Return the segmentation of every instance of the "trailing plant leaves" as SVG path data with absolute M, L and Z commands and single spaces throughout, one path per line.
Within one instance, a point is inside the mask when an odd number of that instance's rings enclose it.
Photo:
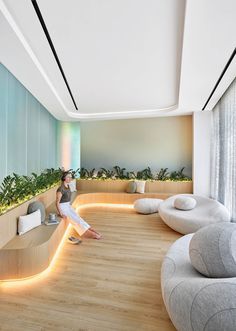
M 15 173 L 4 178 L 2 183 L 0 187 L 0 215 L 8 209 L 42 192 L 58 183 L 60 179 L 62 174 L 62 170 L 60 168 L 56 169 L 51 168 L 45 170 L 39 175 L 33 172 L 31 176 L 22 176 Z

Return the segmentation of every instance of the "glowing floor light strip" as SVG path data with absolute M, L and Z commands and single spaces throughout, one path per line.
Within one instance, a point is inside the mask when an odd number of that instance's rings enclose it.
M 73 225 L 69 224 L 57 249 L 51 261 L 49 266 L 43 271 L 38 274 L 29 277 L 17 279 L 5 280 L 0 280 L 0 284 L 1 288 L 9 288 L 17 286 L 21 287 L 25 285 L 30 285 L 36 283 L 36 282 L 45 278 L 52 272 L 55 265 L 57 259 L 65 242 L 66 239 L 69 235 L 70 229 L 71 231 L 72 226 Z M 88 207 L 99 207 L 120 208 L 133 209 L 133 205 L 131 204 L 122 204 L 102 203 L 87 203 L 89 204 L 81 205 L 75 208 L 78 210 Z
M 43 271 L 38 274 L 30 276 L 25 278 L 6 280 L 0 280 L 0 283 L 1 287 L 9 288 L 10 287 L 28 285 L 32 284 L 47 277 L 52 271 L 55 266 L 55 263 L 59 255 L 67 237 L 68 237 L 72 226 L 69 224 L 66 230 L 58 247 L 51 261 L 49 266 Z
M 123 204 L 107 203 L 86 203 L 86 204 L 78 206 L 77 208 L 76 206 L 76 210 L 79 210 L 84 208 L 97 207 L 103 207 L 114 208 L 118 208 L 133 209 L 133 204 Z

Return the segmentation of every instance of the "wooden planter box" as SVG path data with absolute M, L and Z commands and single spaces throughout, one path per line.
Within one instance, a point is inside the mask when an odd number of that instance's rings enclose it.
M 110 192 L 112 193 L 125 192 L 128 184 L 130 180 L 97 180 L 77 179 L 77 190 L 82 193 L 91 192 Z M 193 191 L 193 185 L 192 181 L 187 182 L 159 181 L 146 181 L 145 193 L 164 193 L 171 194 L 192 193 Z

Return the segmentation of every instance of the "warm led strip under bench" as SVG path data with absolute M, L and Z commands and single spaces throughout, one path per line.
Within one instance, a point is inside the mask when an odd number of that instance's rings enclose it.
M 48 268 L 58 248 L 68 226 L 68 222 L 62 220 L 58 225 L 49 225 L 51 226 L 42 225 L 30 231 L 22 236 L 16 236 L 3 247 L 0 250 L 0 280 L 13 280 L 22 279 L 36 275 Z

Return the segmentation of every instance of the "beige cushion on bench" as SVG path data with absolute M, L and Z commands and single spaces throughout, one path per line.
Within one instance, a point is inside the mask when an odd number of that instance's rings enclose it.
M 130 183 L 129 181 L 127 188 L 126 189 L 126 193 L 135 193 L 136 191 L 136 189 L 137 185 L 135 181 L 131 181 Z
M 141 181 L 143 180 L 137 181 L 137 180 L 135 181 L 136 185 L 136 193 L 141 193 L 141 194 L 145 193 L 145 189 L 146 181 Z
M 30 214 L 24 216 L 20 216 L 19 218 L 18 225 L 18 234 L 21 235 L 40 225 L 41 225 L 41 214 L 40 210 L 38 210 Z

